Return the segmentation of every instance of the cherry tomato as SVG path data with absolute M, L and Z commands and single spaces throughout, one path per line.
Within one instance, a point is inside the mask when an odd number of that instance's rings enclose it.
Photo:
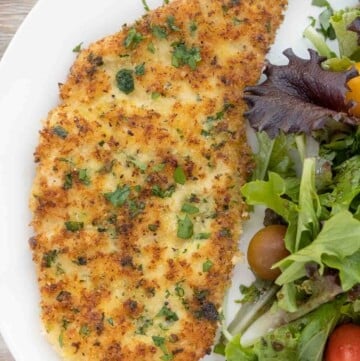
M 351 113 L 356 116 L 360 116 L 360 76 L 357 76 L 349 80 L 347 84 L 350 90 L 347 92 L 346 96 L 346 100 L 349 101 L 355 101 L 356 105 L 351 109 Z M 356 63 L 355 66 L 358 72 L 360 73 L 360 63 Z
M 287 228 L 282 225 L 270 225 L 257 232 L 253 237 L 250 242 L 247 255 L 248 263 L 255 274 L 259 277 L 265 280 L 275 280 L 280 274 L 280 269 L 271 269 L 272 265 L 289 255 L 289 252 L 285 249 L 284 239 Z
M 336 328 L 329 338 L 327 346 L 325 353 L 325 361 L 360 361 L 360 326 L 353 324 L 345 324 Z

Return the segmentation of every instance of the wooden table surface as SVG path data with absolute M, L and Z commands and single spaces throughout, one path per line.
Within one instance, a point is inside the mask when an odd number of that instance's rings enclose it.
M 34 5 L 37 0 L 0 0 L 0 60 L 8 44 L 12 38 L 16 31 L 19 26 L 25 17 Z M 14 361 L 14 360 L 7 348 L 0 334 L 0 361 Z

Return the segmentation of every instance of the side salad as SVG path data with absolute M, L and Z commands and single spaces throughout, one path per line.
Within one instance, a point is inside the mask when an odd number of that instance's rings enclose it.
M 256 167 L 252 180 L 242 187 L 242 195 L 249 206 L 266 206 L 264 226 L 251 240 L 247 256 L 250 266 L 257 278 L 250 287 L 241 287 L 242 298 L 240 310 L 228 327 L 223 326 L 223 336 L 214 351 L 225 355 L 227 361 L 351 361 L 360 360 L 360 77 L 356 69 L 360 69 L 360 8 L 345 9 L 335 13 L 326 0 L 313 0 L 313 4 L 324 8 L 318 20 L 313 19 L 304 34 L 313 44 L 316 50 L 310 50 L 310 60 L 298 58 L 291 50 L 284 51 L 290 62 L 285 66 L 268 65 L 265 70 L 267 80 L 261 84 L 247 89 L 245 99 L 250 107 L 246 115 L 251 126 L 256 129 L 259 150 L 255 157 Z M 339 49 L 337 54 L 328 45 L 328 40 L 336 41 Z

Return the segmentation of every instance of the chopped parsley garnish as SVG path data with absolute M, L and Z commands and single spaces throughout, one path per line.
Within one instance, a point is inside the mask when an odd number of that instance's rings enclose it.
M 190 239 L 193 235 L 193 224 L 191 220 L 187 214 L 184 219 L 178 219 L 178 223 L 177 236 L 182 239 Z
M 134 218 L 141 213 L 142 213 L 145 208 L 145 203 L 141 201 L 133 200 L 128 200 L 128 202 L 127 202 L 130 215 L 131 218 Z
M 164 337 L 156 336 L 152 336 L 152 339 L 155 345 L 155 346 L 160 347 L 164 345 L 165 345 L 165 339 Z
M 196 207 L 191 204 L 187 203 L 183 204 L 183 205 L 181 209 L 182 212 L 189 214 L 195 214 L 199 212 L 199 208 Z
M 173 177 L 175 182 L 179 184 L 184 185 L 186 181 L 186 176 L 184 171 L 181 167 L 177 167 L 174 172 Z
M 153 172 L 158 172 L 162 171 L 165 167 L 165 164 L 163 163 L 155 165 L 154 165 L 152 169 Z
M 161 39 L 166 39 L 168 35 L 166 28 L 163 27 L 158 25 L 154 25 L 151 27 L 152 33 L 156 38 Z
M 108 318 L 107 321 L 111 326 L 114 326 L 114 322 L 112 318 Z
M 195 21 L 191 21 L 189 27 L 190 32 L 193 37 L 194 35 L 197 30 L 197 25 Z
M 64 139 L 67 137 L 68 133 L 62 126 L 58 125 L 52 128 L 52 133 L 61 138 Z
M 135 75 L 137 76 L 141 76 L 145 74 L 145 63 L 141 63 L 143 64 L 136 65 L 135 68 Z
M 180 31 L 181 29 L 177 26 L 175 24 L 175 20 L 174 16 L 168 16 L 166 21 L 168 26 L 170 30 L 175 31 Z
M 130 194 L 131 189 L 128 185 L 124 185 L 123 187 L 118 186 L 116 190 L 113 192 L 109 192 L 104 194 L 104 196 L 113 206 L 118 207 L 123 206 L 128 198 Z
M 200 240 L 202 240 L 209 239 L 211 235 L 211 233 L 200 233 L 195 235 L 195 239 Z
M 185 292 L 183 288 L 182 286 L 181 288 L 180 282 L 176 284 L 175 288 L 175 292 L 178 297 L 183 297 L 185 296 Z
M 146 335 L 147 329 L 153 325 L 153 320 L 145 318 L 146 317 L 142 316 L 136 321 L 140 324 L 135 332 L 135 333 L 141 335 Z
M 67 190 L 68 189 L 72 188 L 73 183 L 72 174 L 73 173 L 67 173 L 65 176 L 63 188 Z
M 210 260 L 206 260 L 206 262 L 204 262 L 202 266 L 203 272 L 207 272 L 211 270 L 210 269 L 212 268 L 213 265 L 213 262 Z
M 83 325 L 82 325 L 79 331 L 79 334 L 84 337 L 85 337 L 89 336 L 91 332 L 89 327 L 87 327 L 89 326 L 85 324 Z
M 153 43 L 151 42 L 150 42 L 147 47 L 147 50 L 152 53 L 154 54 L 155 52 L 155 47 Z
M 149 230 L 153 232 L 157 231 L 159 227 L 159 225 L 157 224 L 149 224 L 148 227 Z
M 172 56 L 172 65 L 177 68 L 182 66 L 187 65 L 193 70 L 195 70 L 197 66 L 197 64 L 201 61 L 201 57 L 200 50 L 198 47 L 187 48 L 184 42 L 177 42 L 172 44 L 173 49 Z
M 70 221 L 66 221 L 65 224 L 66 229 L 71 232 L 75 232 L 79 231 L 84 228 L 84 222 Z
M 78 173 L 79 181 L 85 185 L 90 185 L 91 183 L 90 177 L 89 177 L 87 173 L 87 169 L 80 169 Z
M 175 192 L 176 186 L 174 185 L 170 185 L 167 189 L 163 189 L 158 185 L 154 185 L 152 188 L 152 195 L 162 198 L 166 198 L 171 197 L 174 192 Z
M 58 255 L 58 251 L 56 250 L 51 250 L 51 251 L 44 253 L 42 259 L 42 263 L 46 268 L 50 268 L 55 261 Z
M 166 321 L 172 321 L 174 322 L 179 320 L 179 319 L 176 313 L 171 310 L 168 306 L 168 305 L 165 304 L 161 309 L 157 315 L 159 317 L 165 317 Z
M 79 53 L 81 50 L 83 42 L 80 42 L 79 44 L 75 46 L 72 50 L 74 53 Z
M 134 157 L 133 156 L 129 156 L 128 158 L 129 162 L 133 164 L 135 166 L 140 170 L 143 172 L 147 169 L 147 164 L 144 163 L 140 161 Z
M 151 93 L 151 97 L 154 101 L 155 100 L 161 97 L 161 93 L 157 92 L 153 92 Z
M 161 358 L 161 360 L 165 361 L 169 361 L 173 360 L 173 354 L 168 351 L 165 345 L 165 339 L 164 337 L 156 336 L 152 336 L 153 344 L 154 342 L 155 346 L 159 347 L 164 354 Z
M 126 48 L 133 48 L 137 46 L 143 39 L 143 35 L 141 33 L 137 32 L 135 28 L 133 26 L 129 31 L 127 36 L 124 41 L 124 44 Z
M 133 71 L 130 69 L 121 69 L 121 70 L 117 72 L 116 77 L 117 87 L 118 85 L 119 90 L 126 94 L 130 94 L 135 88 L 133 75 Z

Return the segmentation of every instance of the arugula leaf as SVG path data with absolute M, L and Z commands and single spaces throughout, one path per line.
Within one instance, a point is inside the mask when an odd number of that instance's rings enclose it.
M 341 284 L 344 291 L 348 290 L 357 283 L 354 276 L 348 277 L 348 268 L 345 263 L 348 261 L 350 256 L 357 258 L 356 253 L 360 251 L 359 235 L 360 233 L 360 222 L 354 218 L 350 212 L 346 211 L 340 211 L 325 222 L 323 228 L 315 240 L 306 247 L 287 257 L 283 260 L 274 265 L 274 267 L 282 267 L 282 273 L 275 282 L 280 285 L 291 282 L 304 276 L 304 272 L 305 264 L 309 262 L 315 262 L 320 266 L 319 271 L 322 275 L 325 267 L 326 266 L 333 267 L 339 270 L 341 275 Z

